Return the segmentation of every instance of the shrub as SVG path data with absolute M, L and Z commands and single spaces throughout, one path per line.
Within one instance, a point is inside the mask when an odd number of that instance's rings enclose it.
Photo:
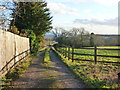
M 18 29 L 19 28 L 14 27 L 16 26 L 11 26 L 9 31 L 15 34 L 19 34 L 20 33 Z
M 28 36 L 24 33 L 20 33 L 20 36 L 25 37 L 26 37 Z
M 33 31 L 34 30 L 26 30 L 27 37 L 30 39 L 30 45 L 31 53 L 38 53 L 38 51 L 40 47 L 40 41 L 38 37 L 37 37 Z

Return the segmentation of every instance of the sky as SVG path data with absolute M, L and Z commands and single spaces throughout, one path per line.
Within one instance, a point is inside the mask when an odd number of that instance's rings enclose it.
M 93 32 L 96 34 L 118 34 L 118 4 L 119 0 L 45 0 L 48 4 L 48 6 L 47 6 L 50 10 L 51 14 L 53 17 L 53 24 L 52 24 L 54 28 L 57 27 L 62 27 L 66 29 L 67 30 L 69 30 L 74 27 L 80 28 L 84 27 L 86 31 Z

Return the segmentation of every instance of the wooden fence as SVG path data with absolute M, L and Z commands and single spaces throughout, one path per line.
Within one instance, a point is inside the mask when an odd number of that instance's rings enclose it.
M 2 75 L 3 76 L 7 73 L 13 68 L 21 62 L 23 61 L 21 60 L 27 60 L 28 55 L 29 57 L 30 50 L 27 50 L 15 56 L 8 62 L 6 64 L 0 71 L 0 72 Z M 16 61 L 17 56 L 18 57 L 22 57 L 20 59 Z M 12 63 L 12 64 L 11 65 L 11 63 Z
M 93 50 L 94 50 L 94 54 L 87 54 L 75 53 L 74 49 L 75 51 L 75 48 L 71 47 L 63 46 L 59 46 L 61 47 L 55 47 L 56 50 L 60 52 L 63 56 L 68 57 L 68 61 L 70 59 L 72 59 L 72 63 L 74 60 L 82 61 L 86 61 L 95 62 L 96 65 L 98 63 L 96 62 L 110 63 L 115 63 L 120 64 L 120 62 L 116 62 L 106 61 L 100 61 L 96 58 L 99 57 L 107 57 L 116 58 L 120 58 L 120 56 L 116 56 L 106 55 L 98 55 L 97 52 L 99 50 L 113 50 L 120 51 L 120 49 L 115 49 L 101 48 L 97 48 L 96 46 L 92 48 L 78 48 L 80 49 Z M 78 59 L 80 58 L 76 59 L 75 60 L 74 55 L 78 55 L 82 56 L 80 55 L 90 56 L 94 56 L 94 60 L 88 60 Z M 72 49 L 72 51 L 69 50 Z M 70 56 L 71 53 L 72 56 Z M 59 48 L 59 49 L 58 50 L 58 48 Z

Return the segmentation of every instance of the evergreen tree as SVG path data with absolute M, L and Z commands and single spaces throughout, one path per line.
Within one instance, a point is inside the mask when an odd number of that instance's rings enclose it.
M 16 26 L 20 32 L 21 33 L 25 33 L 28 35 L 26 36 L 30 38 L 30 41 L 31 53 L 35 53 L 38 52 L 38 51 L 40 47 L 40 42 L 42 42 L 42 37 L 44 37 L 44 34 L 50 30 L 51 28 L 52 30 L 52 25 L 51 27 L 52 21 L 52 16 L 50 16 L 50 12 L 48 8 L 47 7 L 47 3 L 43 1 L 39 1 L 41 2 L 19 2 L 15 3 L 16 7 L 15 5 L 16 9 L 14 11 L 13 16 L 13 20 L 11 22 L 11 26 Z
M 51 27 L 52 21 L 52 17 L 50 16 L 50 12 L 48 8 L 47 7 L 47 3 L 43 1 L 39 2 L 19 2 L 15 5 L 17 6 L 15 13 L 18 13 L 16 14 L 18 15 L 14 16 L 14 20 L 12 20 L 11 24 L 16 26 L 19 30 L 21 33 L 22 31 L 22 29 L 26 30 L 30 29 L 28 30 L 33 30 L 34 33 L 38 36 L 38 35 L 42 35 L 47 32 L 51 29 L 52 29 L 52 25 Z

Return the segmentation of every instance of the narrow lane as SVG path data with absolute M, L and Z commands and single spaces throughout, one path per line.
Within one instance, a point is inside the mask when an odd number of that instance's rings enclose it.
M 84 86 L 80 81 L 75 78 L 75 77 L 64 64 L 60 61 L 58 57 L 56 57 L 55 53 L 52 51 L 50 51 L 50 54 L 52 62 L 48 67 L 45 67 L 44 63 L 43 65 L 43 60 L 44 52 L 45 51 L 41 52 L 40 53 L 33 62 L 30 66 L 26 71 L 25 73 L 21 75 L 19 79 L 14 82 L 14 88 L 83 88 Z
M 50 51 L 51 58 L 53 63 L 52 62 L 53 65 L 51 66 L 54 66 L 56 70 L 54 72 L 54 76 L 55 74 L 58 78 L 58 82 L 57 80 L 58 84 L 58 87 L 61 88 L 84 88 L 84 87 L 83 83 L 78 80 L 71 72 L 65 64 L 59 60 L 58 56 L 57 58 L 54 51 Z M 60 84 L 61 87 L 59 87 Z

